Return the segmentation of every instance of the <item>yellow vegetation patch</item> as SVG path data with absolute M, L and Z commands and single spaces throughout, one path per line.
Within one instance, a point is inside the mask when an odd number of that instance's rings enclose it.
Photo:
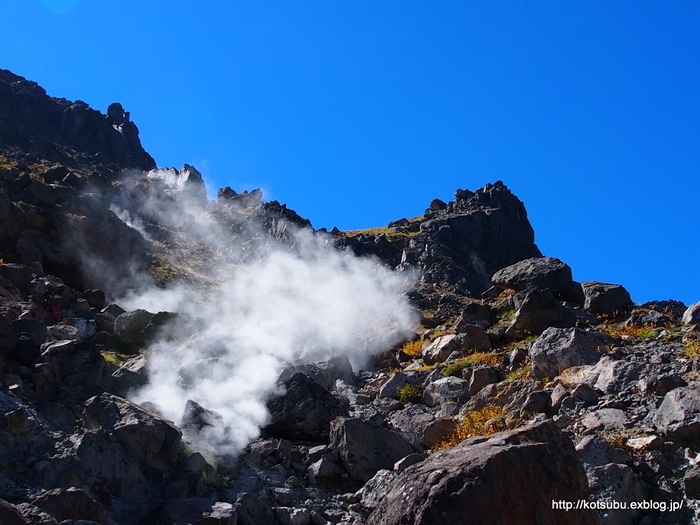
M 694 340 L 685 342 L 683 346 L 685 350 L 685 356 L 693 360 L 698 360 L 700 357 L 700 341 Z
M 404 353 L 412 357 L 416 357 L 421 355 L 422 350 L 424 342 L 422 341 L 411 341 L 413 342 L 408 342 L 403 345 L 400 350 Z
M 502 406 L 493 405 L 489 405 L 481 409 L 467 412 L 462 420 L 457 426 L 456 430 L 435 445 L 432 450 L 433 453 L 442 450 L 454 447 L 466 439 L 473 436 L 479 436 L 490 435 L 506 429 L 507 427 L 504 419 L 505 411 Z
M 405 403 L 417 401 L 421 397 L 423 393 L 423 389 L 422 385 L 412 384 L 407 384 L 403 386 L 398 388 L 397 390 L 399 397 L 399 401 Z

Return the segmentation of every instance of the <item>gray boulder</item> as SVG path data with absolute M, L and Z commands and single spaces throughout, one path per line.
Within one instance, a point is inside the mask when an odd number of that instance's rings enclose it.
M 491 384 L 483 388 L 466 403 L 459 412 L 461 417 L 465 412 L 473 410 L 480 410 L 490 405 L 497 405 L 503 407 L 507 412 L 511 412 L 515 415 L 519 415 L 521 408 L 526 405 L 528 400 L 532 395 L 540 390 L 542 386 L 540 382 L 529 380 L 514 380 Z
M 339 418 L 332 423 L 330 437 L 332 449 L 338 454 L 343 465 L 352 478 L 359 481 L 366 482 L 370 479 L 381 469 L 392 469 L 395 463 L 406 456 L 415 452 L 411 444 L 399 434 L 382 427 L 373 422 L 356 419 Z
M 612 338 L 604 333 L 581 330 L 577 328 L 551 328 L 546 329 L 542 334 L 532 345 L 529 352 L 532 364 L 533 375 L 537 378 L 556 377 L 561 371 L 570 367 L 597 363 L 602 355 L 600 351 L 612 344 Z
M 629 312 L 634 304 L 631 299 L 629 292 L 621 285 L 605 283 L 596 281 L 584 281 L 581 285 L 585 298 L 584 307 L 585 310 L 595 315 L 615 316 L 624 314 Z
M 75 460 L 69 465 L 65 474 L 66 479 L 72 479 L 75 483 L 88 488 L 91 493 L 105 494 L 121 502 L 125 506 L 124 513 L 132 519 L 124 522 L 129 523 L 137 522 L 139 516 L 144 517 L 147 511 L 146 503 L 157 501 L 157 492 L 152 484 L 147 481 L 145 476 L 133 457 L 104 429 L 87 432 L 78 438 L 73 455 Z
M 449 376 L 438 380 L 431 383 L 426 387 L 423 395 L 423 399 L 426 405 L 433 407 L 440 405 L 449 399 L 458 400 L 463 402 L 467 400 L 469 396 L 469 382 L 463 379 Z
M 425 364 L 430 365 L 445 361 L 452 352 L 459 349 L 459 345 L 455 338 L 457 337 L 454 333 L 436 338 L 436 339 L 423 347 L 422 356 Z
M 417 441 L 422 442 L 426 427 L 434 421 L 435 417 L 427 407 L 421 404 L 407 403 L 403 409 L 391 412 L 388 421 L 394 429 L 406 433 L 410 433 L 416 436 Z
M 458 333 L 453 343 L 456 343 L 459 350 L 486 351 L 490 350 L 492 346 L 488 336 L 482 327 L 476 324 L 458 325 Z
M 601 437 L 591 435 L 583 438 L 576 448 L 587 475 L 593 500 L 598 501 L 636 502 L 641 501 L 649 497 L 649 487 L 642 479 L 641 475 L 635 472 L 625 463 L 631 463 L 631 458 L 620 449 L 614 447 L 606 440 Z M 629 509 L 607 509 L 599 511 L 600 520 L 602 525 L 623 525 L 636 522 L 642 511 Z
M 433 525 L 461 525 L 480 524 L 507 525 L 515 523 L 523 525 L 559 524 L 563 525 L 598 524 L 598 519 L 593 511 L 567 511 L 553 508 L 552 502 L 563 500 L 574 501 L 588 498 L 588 482 L 573 445 L 550 420 L 515 430 L 496 434 L 487 438 L 479 437 L 468 439 L 456 447 L 436 453 L 424 461 L 408 468 L 396 478 L 386 496 L 367 520 L 367 525 Z
M 692 440 L 700 436 L 700 388 L 698 383 L 693 383 L 685 387 L 677 388 L 667 393 L 653 418 L 653 423 L 660 433 L 666 434 L 669 438 L 681 440 Z
M 700 301 L 688 307 L 683 315 L 682 320 L 683 324 L 689 325 L 694 324 L 700 324 Z
M 396 472 L 391 470 L 381 469 L 360 489 L 361 495 L 361 506 L 370 511 L 374 510 L 385 497 L 392 483 L 398 475 Z

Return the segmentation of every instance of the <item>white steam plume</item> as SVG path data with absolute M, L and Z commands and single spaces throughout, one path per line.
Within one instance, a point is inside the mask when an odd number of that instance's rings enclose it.
M 404 295 L 409 277 L 392 271 L 373 258 L 359 258 L 346 251 L 338 251 L 329 241 L 329 236 L 287 225 L 287 242 L 271 242 L 267 237 L 254 243 L 255 254 L 217 272 L 219 288 L 206 294 L 184 287 L 165 290 L 152 288 L 119 301 L 129 309 L 144 308 L 150 311 L 174 311 L 182 314 L 188 327 L 196 326 L 195 334 L 177 342 L 161 341 L 150 346 L 149 384 L 131 397 L 137 402 L 153 402 L 166 417 L 179 422 L 187 401 L 192 400 L 222 416 L 220 424 L 204 427 L 199 437 L 202 445 L 221 453 L 237 453 L 257 436 L 267 421 L 266 400 L 275 391 L 279 372 L 290 363 L 321 361 L 339 355 L 347 355 L 355 367 L 363 365 L 369 358 L 410 336 L 418 317 Z M 202 238 L 202 224 L 212 224 L 210 217 L 197 221 L 197 237 Z M 186 213 L 169 202 L 167 208 L 174 215 Z M 190 216 L 195 213 L 190 207 L 186 212 Z M 188 205 L 186 198 L 177 205 Z M 159 207 L 151 205 L 149 213 Z

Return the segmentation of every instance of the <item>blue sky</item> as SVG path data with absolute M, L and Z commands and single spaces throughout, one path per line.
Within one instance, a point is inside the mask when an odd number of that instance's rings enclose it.
M 269 198 L 285 202 L 318 227 L 349 229 L 380 226 L 399 218 L 421 215 L 433 197 L 450 200 L 456 188 L 476 189 L 500 178 L 525 202 L 541 252 L 569 263 L 577 280 L 599 280 L 626 285 L 636 302 L 673 298 L 689 303 L 700 301 L 698 230 L 700 209 L 700 3 L 692 1 L 503 1 L 485 2 L 266 1 L 23 0 L 3 3 L 4 25 L 0 43 L 0 66 L 37 82 L 53 96 L 82 100 L 104 112 L 111 102 L 120 101 L 140 128 L 142 143 L 162 167 L 192 163 L 204 173 L 211 194 L 224 185 L 239 190 L 261 187 Z

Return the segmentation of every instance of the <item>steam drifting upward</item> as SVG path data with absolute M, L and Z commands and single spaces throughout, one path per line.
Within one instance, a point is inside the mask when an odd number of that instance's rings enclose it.
M 198 438 L 205 445 L 220 453 L 237 453 L 258 435 L 267 418 L 265 402 L 275 390 L 279 371 L 291 363 L 325 360 L 338 355 L 347 355 L 356 367 L 373 355 L 408 337 L 417 320 L 416 315 L 403 294 L 409 277 L 391 271 L 374 259 L 360 258 L 334 247 L 326 235 L 286 225 L 285 242 L 271 242 L 268 236 L 255 234 L 254 252 L 217 271 L 218 288 L 204 296 L 184 287 L 167 290 L 152 288 L 120 301 L 127 307 L 175 311 L 187 319 L 188 335 L 153 343 L 149 367 L 150 383 L 132 397 L 137 402 L 153 402 L 165 416 L 179 423 L 187 401 L 192 400 L 221 415 L 221 421 L 202 429 Z

